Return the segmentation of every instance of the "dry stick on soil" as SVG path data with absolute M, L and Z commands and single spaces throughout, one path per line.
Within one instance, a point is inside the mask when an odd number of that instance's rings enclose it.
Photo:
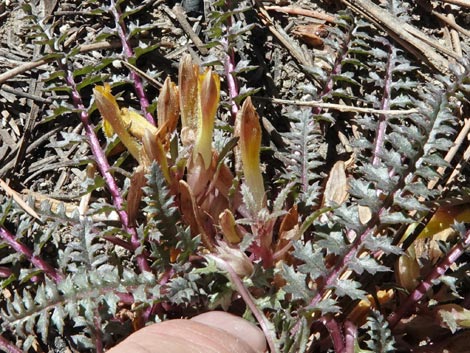
M 450 32 L 451 41 L 453 50 L 461 57 L 463 57 L 463 54 L 460 39 L 458 33 L 455 29 L 451 29 Z M 454 15 L 450 13 L 447 17 L 453 21 L 455 22 L 455 20 Z
M 312 65 L 305 57 L 302 53 L 300 49 L 296 48 L 292 43 L 295 43 L 284 31 L 276 26 L 268 13 L 259 0 L 256 0 L 256 4 L 258 9 L 260 13 L 260 18 L 263 23 L 267 26 L 270 31 L 286 48 L 296 60 L 300 65 L 308 67 Z
M 342 0 L 343 3 L 381 28 L 388 32 L 390 36 L 406 49 L 418 58 L 429 64 L 443 74 L 447 74 L 449 69 L 449 62 L 445 57 L 436 52 L 435 48 L 442 52 L 459 60 L 458 56 L 454 53 L 438 44 L 435 40 L 427 36 L 414 27 L 402 21 L 392 14 L 384 9 L 376 5 L 369 0 Z
M 445 157 L 446 162 L 450 163 L 459 149 L 466 139 L 467 136 L 470 131 L 470 118 L 466 118 L 464 125 L 458 135 L 455 141 L 453 146 L 450 148 Z M 439 181 L 441 179 L 437 177 L 428 183 L 428 189 L 433 189 Z M 451 176 L 446 183 L 447 186 L 453 178 L 451 177 L 456 175 L 455 172 L 459 172 L 458 170 L 459 164 L 461 168 L 461 163 L 459 163 L 454 170 Z M 446 167 L 440 167 L 436 170 L 438 174 L 443 175 Z
M 1 84 L 14 77 L 28 71 L 39 67 L 46 64 L 57 60 L 57 57 L 48 57 L 25 63 L 1 74 L 0 75 L 0 84 Z M 121 46 L 120 43 L 114 42 L 100 42 L 96 43 L 84 45 L 79 48 L 79 52 L 82 53 L 91 51 L 104 49 L 117 48 Z
M 330 109 L 337 110 L 343 112 L 351 112 L 364 113 L 377 114 L 400 115 L 406 115 L 420 112 L 416 109 L 398 110 L 382 110 L 370 108 L 358 107 L 351 106 L 339 104 L 327 103 L 315 101 L 286 100 L 282 99 L 255 96 L 252 98 L 256 99 L 268 101 L 274 104 L 297 105 L 299 106 L 316 107 L 324 109 Z
M 470 8 L 470 1 L 468 0 L 440 0 L 441 2 L 453 4 L 458 5 L 464 7 Z
M 37 139 L 31 142 L 27 147 L 26 153 L 30 153 L 31 152 L 39 146 L 49 140 L 51 136 L 52 136 L 62 129 L 59 127 L 47 132 L 41 136 Z M 0 169 L 0 177 L 2 177 L 7 174 L 8 171 L 13 168 L 14 164 L 15 161 L 13 159 L 8 162 L 2 167 Z M 14 154 L 16 150 L 16 147 L 14 152 L 13 150 Z
M 460 174 L 462 167 L 463 163 L 466 163 L 470 158 L 470 146 L 468 146 L 463 155 L 461 160 L 456 166 L 446 182 L 446 186 L 451 184 L 454 179 Z M 468 124 L 468 119 L 467 122 Z
M 45 98 L 16 89 L 6 84 L 2 84 L 1 89 L 5 92 L 10 93 L 18 97 L 26 98 L 31 100 L 37 103 L 51 103 L 52 101 L 51 99 Z
M 459 32 L 468 37 L 470 37 L 470 31 L 469 31 L 457 24 L 453 18 L 449 18 L 433 9 L 432 5 L 428 3 L 425 3 L 421 0 L 417 2 L 421 8 L 430 13 L 437 18 Z
M 14 172 L 18 169 L 20 164 L 24 159 L 26 153 L 26 149 L 29 143 L 30 138 L 35 125 L 36 120 L 39 113 L 39 107 L 35 101 L 31 101 L 31 107 L 24 128 L 23 134 L 19 142 L 17 147 L 17 151 L 16 155 L 14 159 Z M 43 91 L 44 82 L 38 81 L 35 79 L 30 82 L 30 93 L 34 95 L 42 95 Z
M 4 190 L 6 194 L 14 199 L 23 210 L 33 217 L 40 221 L 40 217 L 36 212 L 36 211 L 29 206 L 21 197 L 16 191 L 10 188 L 8 184 L 1 179 L 0 180 L 0 187 Z
M 193 42 L 199 51 L 202 55 L 206 55 L 208 52 L 207 48 L 205 48 L 204 44 L 198 36 L 194 31 L 189 23 L 186 18 L 186 15 L 183 9 L 180 5 L 176 4 L 171 11 L 167 6 L 162 7 L 168 15 L 172 18 L 177 20 L 183 29 Z
M 265 9 L 269 11 L 273 11 L 282 12 L 288 14 L 297 15 L 314 18 L 326 21 L 331 23 L 335 22 L 336 18 L 333 16 L 323 13 L 311 10 L 295 7 L 270 6 L 265 7 Z

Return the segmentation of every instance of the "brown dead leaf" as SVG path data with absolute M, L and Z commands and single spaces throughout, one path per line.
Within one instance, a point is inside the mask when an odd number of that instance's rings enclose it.
M 189 226 L 193 235 L 201 234 L 201 239 L 203 243 L 208 249 L 212 250 L 214 249 L 213 240 L 213 235 L 207 231 L 214 224 L 207 225 L 210 223 L 209 216 L 198 207 L 194 196 L 188 183 L 182 180 L 179 181 L 180 205 L 180 209 L 184 219 Z
M 345 170 L 345 163 L 342 161 L 337 161 L 331 170 L 326 185 L 324 193 L 323 202 L 323 206 L 329 206 L 340 205 L 346 201 L 349 195 L 348 191 L 347 178 Z
M 327 36 L 328 32 L 326 26 L 323 24 L 310 24 L 306 25 L 301 25 L 295 26 L 292 33 L 298 38 L 302 41 L 311 46 L 318 49 L 322 49 L 324 47 L 324 43 L 323 39 Z
M 360 205 L 358 205 L 358 212 L 359 220 L 363 225 L 370 221 L 370 220 L 372 217 L 372 213 L 369 207 Z
M 143 187 L 146 185 L 145 170 L 143 166 L 139 165 L 133 173 L 127 197 L 127 208 L 129 223 L 132 227 L 136 225 L 135 221 L 139 210 L 139 206 L 142 198 L 143 192 Z

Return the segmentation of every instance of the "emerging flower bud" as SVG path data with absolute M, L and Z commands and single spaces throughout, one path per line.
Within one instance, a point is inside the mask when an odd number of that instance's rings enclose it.
M 127 130 L 127 128 L 122 116 L 115 98 L 111 93 L 111 88 L 109 84 L 105 84 L 105 86 L 95 86 L 94 92 L 96 104 L 101 115 L 106 122 L 110 124 L 128 150 L 136 160 L 140 160 L 140 146 Z M 107 129 L 109 133 L 109 125 Z
M 175 130 L 178 122 L 179 114 L 179 102 L 178 87 L 168 77 L 164 83 L 159 95 L 157 105 L 158 129 L 164 129 L 161 134 L 162 141 L 161 141 L 164 146 L 168 146 L 171 133 Z
M 140 204 L 142 198 L 143 192 L 143 187 L 146 185 L 145 170 L 143 165 L 139 165 L 134 172 L 132 176 L 131 182 L 127 196 L 127 209 L 129 221 L 129 225 L 135 226 Z
M 193 142 L 195 132 L 197 127 L 198 91 L 198 73 L 199 69 L 197 65 L 193 64 L 191 56 L 187 54 L 183 56 L 183 57 L 179 67 L 178 88 L 179 86 L 179 97 L 181 113 L 182 129 L 182 144 L 187 145 Z
M 146 158 L 149 162 L 154 160 L 157 161 L 165 178 L 169 185 L 171 184 L 171 179 L 169 171 L 168 163 L 165 151 L 157 135 L 153 133 L 149 130 L 146 130 L 142 139 L 144 148 L 143 152 L 144 152 Z
M 237 248 L 233 248 L 229 247 L 226 243 L 221 243 L 216 248 L 218 253 L 219 253 L 218 257 L 223 260 L 227 262 L 233 269 L 238 276 L 242 277 L 249 276 L 253 273 L 254 269 L 253 264 L 244 252 Z
M 234 215 L 229 209 L 225 209 L 219 216 L 219 223 L 223 234 L 226 241 L 232 244 L 237 244 L 242 240 L 242 236 L 235 221 Z
M 207 69 L 203 74 L 199 75 L 198 86 L 198 96 L 199 102 L 197 130 L 197 137 L 193 152 L 193 161 L 196 162 L 199 154 L 202 158 L 205 169 L 208 169 L 210 165 L 212 157 L 212 137 L 215 117 L 219 102 L 220 90 L 220 81 L 219 77 L 216 73 L 212 73 L 212 69 Z
M 261 132 L 261 127 L 259 121 L 259 117 L 255 110 L 250 97 L 248 97 L 244 102 L 237 116 L 239 131 L 239 140 L 240 154 L 243 166 L 243 171 L 245 179 L 245 182 L 252 194 L 257 208 L 255 211 L 257 212 L 263 208 L 265 204 L 265 192 L 263 178 L 261 173 L 260 160 Z

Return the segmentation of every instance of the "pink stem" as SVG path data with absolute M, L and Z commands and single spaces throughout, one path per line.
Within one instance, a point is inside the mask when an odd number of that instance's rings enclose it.
M 2 336 L 0 334 L 0 349 L 3 350 L 8 353 L 22 353 L 22 350 L 21 350 L 6 339 Z
M 14 235 L 12 234 L 4 228 L 0 226 L 0 237 L 11 247 L 17 252 L 22 254 L 35 266 L 40 269 L 57 283 L 63 281 L 63 275 L 55 270 L 54 268 L 38 256 L 33 254 L 32 250 L 22 243 L 15 239 Z
M 353 323 L 351 321 L 347 320 L 344 325 L 345 337 L 345 353 L 354 353 L 355 351 L 355 344 L 357 336 L 357 326 Z
M 400 305 L 399 309 L 388 317 L 388 321 L 391 329 L 395 327 L 403 316 L 405 316 L 424 296 L 433 285 L 433 281 L 434 281 L 444 275 L 451 265 L 456 262 L 458 258 L 462 255 L 470 244 L 470 229 L 465 234 L 463 241 L 455 245 L 433 270 L 429 273 L 426 279 L 422 281 L 408 297 L 404 303 Z
M 323 323 L 327 329 L 333 342 L 334 350 L 339 353 L 344 353 L 344 343 L 343 334 L 338 324 L 334 318 L 330 317 L 325 317 L 322 321 L 323 321 Z
M 251 295 L 245 286 L 240 278 L 236 273 L 229 263 L 222 259 L 214 255 L 207 256 L 212 259 L 224 270 L 228 272 L 229 278 L 236 288 L 238 292 L 241 296 L 254 315 L 261 327 L 268 343 L 269 348 L 271 353 L 277 353 L 278 350 L 274 341 L 273 334 L 272 330 L 269 327 L 269 322 L 261 311 L 256 305 Z
M 115 21 L 116 26 L 120 40 L 122 45 L 124 57 L 127 59 L 134 57 L 134 53 L 126 36 L 126 29 L 124 23 L 121 21 L 119 12 L 116 4 L 114 0 L 110 0 L 110 9 Z M 156 124 L 154 118 L 150 112 L 148 112 L 149 102 L 146 96 L 142 80 L 137 73 L 131 70 L 130 73 L 131 78 L 134 83 L 134 85 L 141 107 L 142 112 L 148 121 L 154 125 Z
M 7 267 L 1 266 L 0 267 L 0 278 L 8 278 L 13 273 L 11 269 Z
M 128 215 L 123 206 L 124 202 L 119 189 L 110 171 L 110 167 L 107 159 L 101 147 L 97 136 L 94 130 L 94 126 L 90 123 L 88 114 L 85 108 L 78 91 L 72 73 L 68 70 L 66 80 L 68 84 L 72 89 L 72 95 L 74 106 L 81 111 L 80 116 L 82 122 L 84 126 L 85 132 L 88 138 L 92 152 L 94 156 L 99 170 L 104 179 L 112 197 L 113 203 L 119 215 L 122 224 L 125 231 L 131 235 L 131 243 L 134 250 L 135 250 L 140 246 L 140 242 L 136 230 L 129 225 Z M 150 267 L 147 262 L 146 258 L 140 253 L 137 257 L 137 262 L 141 271 L 151 271 Z
M 232 120 L 234 122 L 239 109 L 235 101 L 235 99 L 239 93 L 238 83 L 232 73 L 235 67 L 235 61 L 233 49 L 229 48 L 227 42 L 223 40 L 223 44 L 226 46 L 227 54 L 226 52 L 225 67 L 225 74 L 227 81 L 228 88 L 231 108 Z

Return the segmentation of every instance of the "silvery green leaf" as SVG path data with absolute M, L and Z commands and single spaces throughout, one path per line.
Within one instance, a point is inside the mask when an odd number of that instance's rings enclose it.
M 282 272 L 283 276 L 286 281 L 286 285 L 283 288 L 286 292 L 292 294 L 292 299 L 299 299 L 308 300 L 312 295 L 311 291 L 307 288 L 306 281 L 307 275 L 299 272 L 295 271 L 292 266 L 289 266 L 283 263 L 282 266 Z
M 310 275 L 311 279 L 315 279 L 322 276 L 326 274 L 326 268 L 324 262 L 324 256 L 320 248 L 315 249 L 310 241 L 304 244 L 299 243 L 297 240 L 294 244 L 294 250 L 293 255 L 300 260 L 301 260 L 305 263 L 299 266 L 298 265 L 298 270 L 303 273 Z
M 357 258 L 357 257 L 353 258 L 348 264 L 348 268 L 349 268 L 355 272 L 360 275 L 365 271 L 371 274 L 374 274 L 378 272 L 387 272 L 392 270 L 389 267 L 381 265 L 371 256 L 367 255 L 367 256 Z
M 339 279 L 330 287 L 335 289 L 335 294 L 340 297 L 347 296 L 354 300 L 359 299 L 363 299 L 366 294 L 366 292 L 360 289 L 361 285 L 360 283 L 352 280 L 346 279 Z

